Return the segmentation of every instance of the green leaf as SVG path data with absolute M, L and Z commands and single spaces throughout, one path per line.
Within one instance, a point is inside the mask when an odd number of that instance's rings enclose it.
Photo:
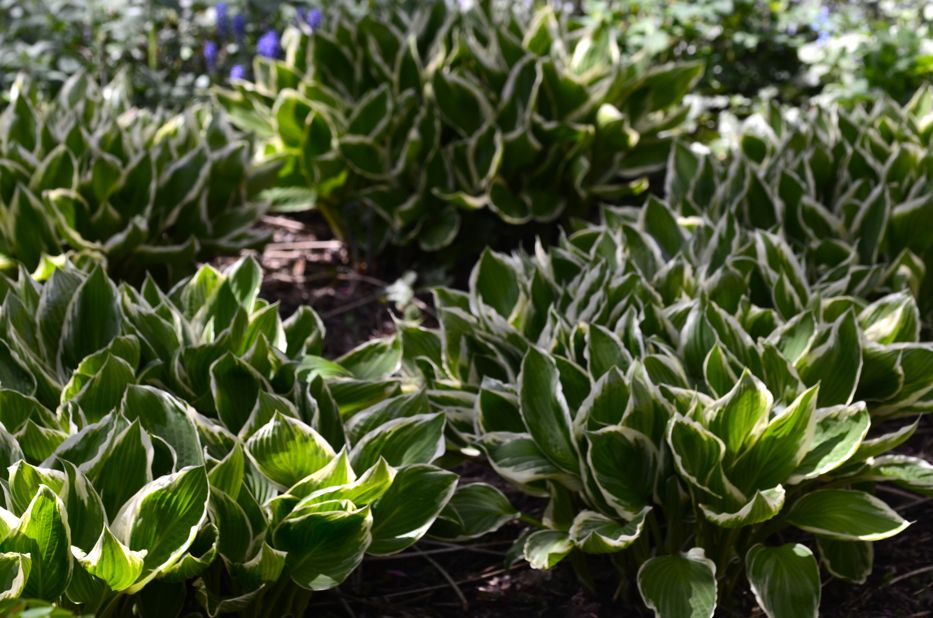
M 18 599 L 23 593 L 31 572 L 31 557 L 29 553 L 6 552 L 0 554 L 0 603 Z
M 246 444 L 246 449 L 261 471 L 273 481 L 281 486 L 288 487 L 320 469 L 337 455 L 326 440 L 310 427 L 298 420 L 284 415 L 276 411 L 271 420 L 256 431 Z
M 539 480 L 567 476 L 562 471 L 555 467 L 540 449 L 535 441 L 526 434 L 503 432 L 493 432 L 483 435 L 480 444 L 486 453 L 490 463 L 499 475 L 512 482 L 523 485 Z
M 128 548 L 113 535 L 109 528 L 105 526 L 97 542 L 90 552 L 86 553 L 76 547 L 71 548 L 74 556 L 90 574 L 102 580 L 114 591 L 122 591 L 132 585 L 141 574 L 143 569 L 143 561 L 147 550 L 133 551 Z
M 54 601 L 64 592 L 72 572 L 72 562 L 70 552 L 70 534 L 64 505 L 49 487 L 40 486 L 17 525 L 0 544 L 0 552 L 29 554 L 31 565 L 23 592 L 24 596 Z
M 783 508 L 785 496 L 785 489 L 779 484 L 776 488 L 756 491 L 753 497 L 738 510 L 734 512 L 722 512 L 703 504 L 699 504 L 704 516 L 709 521 L 723 528 L 737 528 L 757 524 L 774 518 Z
M 505 257 L 486 248 L 474 267 L 470 277 L 471 302 L 474 297 L 493 309 L 501 316 L 508 319 L 519 300 L 521 292 L 518 273 Z M 480 311 L 478 303 L 474 310 Z
M 369 507 L 340 509 L 340 504 L 335 502 L 322 505 L 322 509 L 330 505 L 334 509 L 302 512 L 288 518 L 274 531 L 275 546 L 287 549 L 286 567 L 288 574 L 297 585 L 310 590 L 326 590 L 339 585 L 360 563 L 371 540 L 372 515 Z
M 587 553 L 596 554 L 613 553 L 622 551 L 639 539 L 646 519 L 652 507 L 647 507 L 630 520 L 624 524 L 593 511 L 582 511 L 577 514 L 569 531 L 570 537 L 575 545 Z
M 815 409 L 818 391 L 818 387 L 813 387 L 803 393 L 776 416 L 771 419 L 759 438 L 734 465 L 732 477 L 741 488 L 749 490 L 770 488 L 786 481 L 805 458 L 810 448 L 815 429 Z
M 397 467 L 412 464 L 427 464 L 442 456 L 445 450 L 444 429 L 446 421 L 444 414 L 422 414 L 389 421 L 374 429 L 360 439 L 349 454 L 355 470 L 368 469 L 382 457 L 391 465 Z
M 587 434 L 589 444 L 587 462 L 602 495 L 621 517 L 630 520 L 651 503 L 658 471 L 660 455 L 657 449 L 648 437 L 638 431 L 625 427 L 611 426 Z
M 459 487 L 430 530 L 430 535 L 452 541 L 462 541 L 472 539 L 497 530 L 503 525 L 515 519 L 518 513 L 501 491 L 485 483 L 473 483 L 468 485 Z
M 83 358 L 106 346 L 119 334 L 122 318 L 116 289 L 101 267 L 96 267 L 78 288 L 68 304 L 61 328 L 61 366 L 67 368 L 76 368 Z
M 262 378 L 252 367 L 236 356 L 227 353 L 210 365 L 210 389 L 218 415 L 227 429 L 234 433 L 239 433 L 248 420 L 262 389 Z
M 418 541 L 427 531 L 452 497 L 456 489 L 457 475 L 429 465 L 412 465 L 400 469 L 388 490 L 373 506 L 372 544 L 367 552 L 374 555 L 386 555 L 396 553 Z
M 752 547 L 745 556 L 745 563 L 747 576 L 758 604 L 770 618 L 802 618 L 818 616 L 821 591 L 818 563 L 809 548 L 800 544 L 786 544 L 779 547 L 769 547 L 759 544 Z
M 561 385 L 557 366 L 553 358 L 535 347 L 530 347 L 522 363 L 519 381 L 520 410 L 526 426 L 543 453 L 558 467 L 568 473 L 576 474 L 579 468 L 579 456 L 573 439 L 571 415 Z
M 903 519 L 885 503 L 871 495 L 861 491 L 842 489 L 822 489 L 804 495 L 794 503 L 786 517 L 788 523 L 806 531 L 822 537 L 846 541 L 876 541 L 894 536 L 908 527 L 910 523 Z
M 188 467 L 176 473 L 158 478 L 144 487 L 124 505 L 114 518 L 110 527 L 115 537 L 131 550 L 139 552 L 146 550 L 142 574 L 135 584 L 126 590 L 128 595 L 141 590 L 145 584 L 179 561 L 192 544 L 207 515 L 209 485 L 203 467 Z
M 914 492 L 933 496 L 933 464 L 922 458 L 895 454 L 875 458 L 870 463 L 870 474 L 879 480 L 892 482 Z
M 862 369 L 862 351 L 858 327 L 854 313 L 848 312 L 833 324 L 831 330 L 821 343 L 802 357 L 796 364 L 800 377 L 806 385 L 811 386 L 819 383 L 820 387 L 818 404 L 821 406 L 844 405 L 852 402 Z
M 709 430 L 723 441 L 726 448 L 726 456 L 729 461 L 742 453 L 746 446 L 755 442 L 767 425 L 768 418 L 773 402 L 773 397 L 764 384 L 745 370 L 733 388 L 706 413 L 706 425 Z
M 869 428 L 870 422 L 869 414 L 864 404 L 860 402 L 856 405 L 835 407 L 818 411 L 813 439 L 809 451 L 791 478 L 792 483 L 807 479 L 816 478 L 838 467 L 850 459 L 858 450 Z
M 842 541 L 818 537 L 817 542 L 821 561 L 828 572 L 833 576 L 857 584 L 862 584 L 866 582 L 872 570 L 874 556 L 873 543 L 865 541 Z
M 679 416 L 672 419 L 668 425 L 667 442 L 671 450 L 676 468 L 683 477 L 697 488 L 718 499 L 724 499 L 730 496 L 734 496 L 736 492 L 723 473 L 722 464 L 725 449 L 722 441 L 698 423 L 686 417 Z
M 551 569 L 574 549 L 574 544 L 567 532 L 556 530 L 538 530 L 529 535 L 523 546 L 523 556 L 533 569 Z
M 493 118 L 493 111 L 488 101 L 477 87 L 458 74 L 445 70 L 439 70 L 434 73 L 432 83 L 434 97 L 441 113 L 448 123 L 464 136 L 469 136 L 474 134 L 489 120 Z
M 193 413 L 182 401 L 167 392 L 148 386 L 131 385 L 127 389 L 120 409 L 129 421 L 138 420 L 148 433 L 164 440 L 172 449 L 177 467 L 204 465 L 204 460 L 197 429 L 189 414 Z
M 920 322 L 919 311 L 914 297 L 910 293 L 902 292 L 886 296 L 873 303 L 861 311 L 858 317 L 859 324 L 863 330 L 864 336 L 870 341 L 881 344 L 918 341 L 919 336 Z
M 646 605 L 653 610 L 658 618 L 712 618 L 715 612 L 717 595 L 716 568 L 714 563 L 705 557 L 703 550 L 699 548 L 693 548 L 689 552 L 652 558 L 643 563 L 638 572 L 638 589 Z

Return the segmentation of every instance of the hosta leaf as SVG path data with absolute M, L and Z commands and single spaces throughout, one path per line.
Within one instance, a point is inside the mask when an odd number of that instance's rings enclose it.
M 177 467 L 204 465 L 204 461 L 196 426 L 189 415 L 189 411 L 182 401 L 164 391 L 152 387 L 132 385 L 127 389 L 121 406 L 124 416 L 130 421 L 138 419 L 147 432 L 163 439 L 172 449 Z
M 869 428 L 870 422 L 868 411 L 861 402 L 855 405 L 832 408 L 818 411 L 813 439 L 809 450 L 790 481 L 795 482 L 799 480 L 818 477 L 838 467 L 850 459 L 857 451 Z
M 430 535 L 453 541 L 461 541 L 475 538 L 496 530 L 506 523 L 515 519 L 519 514 L 500 490 L 485 483 L 473 483 L 468 485 L 459 487 L 430 530 Z
M 43 485 L 59 495 L 65 483 L 65 475 L 56 470 L 47 468 L 37 468 L 24 461 L 18 461 L 8 468 L 9 496 L 10 500 L 7 505 L 15 515 L 22 516 L 31 503 L 36 493 Z
M 106 346 L 118 335 L 120 330 L 121 316 L 117 293 L 115 287 L 101 268 L 97 266 L 78 288 L 68 304 L 61 327 L 61 354 L 60 361 L 63 367 L 70 368 L 77 367 L 81 359 Z
M 439 71 L 434 72 L 432 83 L 434 97 L 442 114 L 452 126 L 465 136 L 473 135 L 494 115 L 489 103 L 477 87 L 459 75 L 446 71 Z
M 372 544 L 367 551 L 374 555 L 386 555 L 399 552 L 419 540 L 427 531 L 452 497 L 456 488 L 457 475 L 429 465 L 413 465 L 400 469 L 389 489 L 373 506 Z
M 138 421 L 134 421 L 117 434 L 94 467 L 88 474 L 93 481 L 109 516 L 113 517 L 129 498 L 152 479 L 153 448 L 151 440 Z
M 209 487 L 204 467 L 189 467 L 171 475 L 160 477 L 144 487 L 123 506 L 118 514 L 114 517 L 110 527 L 115 537 L 131 550 L 139 552 L 146 550 L 142 575 L 132 587 L 126 589 L 131 593 L 142 589 L 146 583 L 180 560 L 193 542 L 207 515 Z
M 556 530 L 538 530 L 529 535 L 523 546 L 523 556 L 533 569 L 551 569 L 574 549 L 574 544 L 567 532 Z
M 646 507 L 630 521 L 624 524 L 592 511 L 582 511 L 577 514 L 569 531 L 570 537 L 575 545 L 586 553 L 598 554 L 620 552 L 639 539 L 647 516 L 650 511 L 650 507 Z
M 521 292 L 518 274 L 513 266 L 500 255 L 486 249 L 473 269 L 470 279 L 470 288 L 475 293 L 471 297 L 471 301 L 477 300 L 494 309 L 500 315 L 505 318 L 509 317 L 519 298 Z M 479 303 L 475 303 L 475 310 L 480 311 Z
M 736 462 L 731 473 L 733 478 L 741 487 L 749 490 L 773 487 L 785 481 L 805 458 L 810 448 L 815 429 L 815 409 L 819 388 L 813 387 L 803 393 L 770 421 L 756 442 Z
M 520 405 L 521 413 L 529 432 L 543 453 L 560 469 L 573 474 L 577 472 L 579 464 L 579 457 L 572 433 L 572 420 L 559 378 L 558 368 L 554 360 L 543 352 L 535 348 L 529 348 L 522 365 L 519 381 Z
M 707 520 L 723 528 L 737 528 L 752 525 L 770 520 L 780 512 L 784 505 L 785 489 L 779 485 L 774 488 L 756 491 L 752 498 L 738 510 L 734 512 L 721 512 L 704 504 L 700 504 L 700 509 Z
M 668 424 L 667 443 L 671 450 L 676 468 L 683 477 L 697 488 L 720 500 L 733 495 L 737 492 L 723 474 L 722 463 L 725 449 L 722 441 L 699 424 L 685 417 L 676 417 Z
M 846 541 L 872 541 L 884 539 L 896 535 L 910 525 L 886 504 L 880 500 L 862 491 L 842 489 L 822 489 L 804 495 L 793 504 L 786 517 L 787 522 L 801 529 L 819 536 Z
M 229 431 L 238 433 L 247 422 L 262 387 L 262 378 L 254 369 L 242 360 L 229 353 L 224 355 L 210 366 L 210 388 L 219 417 Z
M 47 486 L 40 486 L 17 525 L 0 544 L 0 552 L 27 554 L 30 558 L 31 566 L 23 592 L 24 596 L 54 601 L 65 591 L 72 569 L 70 550 L 70 533 L 63 502 Z
M 264 474 L 280 485 L 288 487 L 325 466 L 337 455 L 326 440 L 310 427 L 300 421 L 276 412 L 272 419 L 257 431 L 246 443 L 246 449 Z
M 917 341 L 919 337 L 920 319 L 916 302 L 911 294 L 899 293 L 887 296 L 873 303 L 861 311 L 858 317 L 859 324 L 863 330 L 864 336 L 870 341 L 882 344 Z
M 130 550 L 122 543 L 114 537 L 109 528 L 105 526 L 97 542 L 90 552 L 86 553 L 75 547 L 71 549 L 75 557 L 90 574 L 104 581 L 113 591 L 121 591 L 133 584 L 142 572 L 146 549 L 139 552 Z
M 861 584 L 865 582 L 872 571 L 874 555 L 873 543 L 865 541 L 842 541 L 825 538 L 818 538 L 817 543 L 821 560 L 826 569 L 831 575 L 854 583 Z
M 717 588 L 715 563 L 706 558 L 702 549 L 695 548 L 686 553 L 654 557 L 643 563 L 638 572 L 638 588 L 644 602 L 660 618 L 712 618 L 716 609 Z
M 31 572 L 31 557 L 29 553 L 6 552 L 0 554 L 0 592 L 0 602 L 17 599 L 22 595 Z
M 810 386 L 820 383 L 819 406 L 844 405 L 850 403 L 855 393 L 862 367 L 862 357 L 859 333 L 855 315 L 850 312 L 841 317 L 833 326 L 829 334 L 821 344 L 804 355 L 796 364 L 797 369 L 803 382 Z
M 276 546 L 287 549 L 286 570 L 291 578 L 297 585 L 310 590 L 325 590 L 339 585 L 360 563 L 371 540 L 372 515 L 368 506 L 358 509 L 342 509 L 340 503 L 332 503 L 335 509 L 308 512 L 286 519 L 275 531 L 274 537 Z
M 371 467 L 382 457 L 391 465 L 396 467 L 410 464 L 429 463 L 441 456 L 445 449 L 444 435 L 445 419 L 443 414 L 422 414 L 390 421 L 374 429 L 362 437 L 350 453 L 350 458 L 355 469 L 365 469 Z
M 638 431 L 624 427 L 607 427 L 598 431 L 588 433 L 589 448 L 587 454 L 587 463 L 604 498 L 624 519 L 632 519 L 643 509 L 651 503 L 659 465 L 660 454 L 650 439 Z
M 72 536 L 71 541 L 72 546 L 87 552 L 92 548 L 97 541 L 104 525 L 105 512 L 103 504 L 97 492 L 86 477 L 75 465 L 68 461 L 62 460 L 61 464 L 65 471 L 66 477 L 66 482 L 61 495 L 66 507 L 67 519 Z
M 746 555 L 745 562 L 746 572 L 753 592 L 759 605 L 770 618 L 817 617 L 821 593 L 819 570 L 815 557 L 807 547 L 800 544 L 788 544 L 777 547 L 769 547 L 759 544 L 751 548 Z
M 526 434 L 522 434 L 503 432 L 494 432 L 483 435 L 481 445 L 489 459 L 490 463 L 499 475 L 510 481 L 521 485 L 530 483 L 538 480 L 566 476 L 562 471 L 555 467 L 540 449 L 535 441 Z
M 706 424 L 710 431 L 722 440 L 725 446 L 728 459 L 733 459 L 739 455 L 748 444 L 752 444 L 765 428 L 773 402 L 773 397 L 765 385 L 746 370 L 732 389 L 706 413 L 707 419 Z
M 875 458 L 870 464 L 870 473 L 880 480 L 888 480 L 914 492 L 933 496 L 933 465 L 922 458 L 895 454 Z

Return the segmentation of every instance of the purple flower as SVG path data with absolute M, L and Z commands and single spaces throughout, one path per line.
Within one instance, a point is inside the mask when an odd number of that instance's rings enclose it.
M 207 41 L 204 46 L 203 55 L 208 72 L 213 72 L 216 68 L 218 53 L 218 46 L 216 42 L 212 41 Z
M 241 43 L 244 41 L 246 32 L 246 19 L 244 13 L 237 13 L 232 20 L 233 30 L 237 41 Z
M 241 79 L 245 79 L 246 72 L 244 66 L 240 64 L 235 64 L 231 69 L 229 75 L 229 80 Z
M 215 13 L 217 33 L 219 37 L 223 38 L 227 36 L 230 28 L 230 20 L 228 6 L 226 2 L 218 2 L 215 6 Z
M 814 21 L 811 24 L 811 29 L 817 33 L 817 43 L 825 43 L 829 38 L 831 26 L 830 17 L 830 12 L 828 6 L 821 6 Z
M 317 30 L 321 26 L 323 17 L 321 10 L 316 8 L 313 8 L 308 11 L 306 15 L 305 20 L 309 27 L 313 30 Z
M 278 58 L 281 54 L 281 49 L 279 35 L 275 30 L 269 30 L 257 41 L 257 51 L 259 55 L 269 58 Z

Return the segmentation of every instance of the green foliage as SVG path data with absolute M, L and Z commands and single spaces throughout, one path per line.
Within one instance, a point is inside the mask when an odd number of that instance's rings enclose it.
M 699 64 L 674 64 L 644 68 L 621 55 L 608 26 L 573 29 L 566 19 L 547 6 L 528 17 L 509 11 L 494 12 L 487 4 L 463 13 L 442 2 L 430 2 L 415 10 L 372 6 L 363 14 L 344 7 L 329 14 L 324 27 L 310 35 L 291 29 L 284 38 L 285 60 L 256 59 L 253 82 L 237 81 L 234 89 L 216 93 L 239 126 L 253 130 L 263 139 L 262 156 L 284 163 L 273 202 L 282 211 L 318 207 L 338 236 L 377 250 L 388 244 L 416 243 L 423 251 L 437 251 L 457 240 L 463 252 L 478 239 L 489 241 L 503 224 L 553 221 L 567 212 L 585 212 L 595 203 L 619 198 L 644 187 L 640 176 L 663 169 L 671 138 L 686 114 L 679 101 L 702 74 Z
M 151 604 L 154 584 L 212 615 L 233 610 L 265 615 L 301 612 L 310 591 L 335 587 L 369 554 L 384 555 L 402 551 L 423 536 L 442 511 L 451 536 L 480 535 L 515 516 L 499 492 L 487 486 L 467 487 L 449 512 L 443 509 L 455 494 L 457 476 L 431 464 L 445 452 L 444 416 L 432 411 L 420 393 L 403 393 L 398 346 L 355 351 L 341 365 L 319 358 L 323 332 L 319 318 L 305 307 L 283 323 L 275 307 L 258 298 L 261 275 L 257 263 L 244 259 L 224 274 L 206 267 L 164 295 L 149 279 L 141 290 L 113 284 L 99 267 L 88 272 L 66 264 L 40 284 L 22 271 L 17 281 L 0 279 L 0 434 L 4 495 L 0 516 L 0 564 L 6 573 L 5 611 L 17 606 L 19 598 L 42 600 L 85 613 L 121 615 Z M 380 411 L 408 404 L 409 414 L 384 423 Z
M 206 108 L 193 108 L 173 118 L 128 107 L 119 80 L 102 89 L 82 73 L 70 79 L 55 99 L 46 99 L 21 80 L 11 89 L 11 103 L 0 116 L 0 257 L 17 259 L 33 270 L 44 254 L 55 255 L 69 250 L 104 257 L 112 273 L 121 278 L 141 280 L 147 272 L 161 279 L 176 280 L 192 271 L 196 260 L 261 244 L 265 238 L 252 227 L 263 210 L 253 198 L 274 177 L 275 168 L 251 168 L 251 141 L 233 130 L 222 117 Z
M 829 293 L 871 298 L 908 288 L 918 299 L 927 330 L 933 322 L 933 278 L 933 238 L 916 232 L 933 223 L 933 206 L 927 198 L 932 187 L 931 162 L 933 91 L 925 87 L 902 107 L 884 98 L 870 107 L 811 109 L 795 120 L 776 107 L 748 122 L 737 147 L 723 163 L 680 146 L 674 151 L 667 188 L 669 201 L 684 216 L 703 211 L 714 220 L 732 213 L 742 225 L 779 231 L 799 257 L 807 276 Z
M 747 367 L 767 383 L 777 397 L 821 383 L 822 405 L 841 405 L 864 399 L 877 419 L 930 411 L 933 400 L 933 389 L 925 377 L 933 360 L 933 345 L 920 341 L 919 313 L 915 299 L 907 292 L 892 292 L 872 302 L 848 295 L 823 277 L 810 275 L 784 241 L 771 233 L 743 228 L 728 214 L 717 225 L 699 215 L 681 217 L 653 198 L 643 209 L 606 210 L 606 223 L 577 230 L 548 252 L 539 248 L 534 255 L 485 253 L 473 270 L 469 293 L 441 290 L 436 293 L 443 350 L 441 362 L 422 367 L 440 383 L 479 385 L 484 377 L 511 383 L 517 379 L 526 352 L 536 345 L 567 360 L 577 403 L 583 400 L 589 388 L 583 368 L 596 380 L 612 369 L 647 359 L 657 379 L 676 387 L 707 381 L 709 396 L 722 396 Z
M 894 3 L 837 2 L 828 12 L 823 35 L 817 40 L 799 48 L 799 57 L 808 67 L 806 80 L 824 85 L 821 96 L 832 100 L 871 102 L 878 93 L 883 93 L 900 102 L 907 102 L 914 92 L 928 84 L 933 73 L 933 55 L 930 51 L 933 17 L 927 3 L 920 0 L 905 0 Z
M 0 87 L 7 89 L 18 73 L 26 73 L 43 92 L 56 93 L 74 73 L 85 71 L 104 83 L 122 71 L 127 73 L 129 93 L 134 103 L 177 109 L 187 105 L 195 98 L 206 100 L 211 84 L 225 81 L 233 65 L 248 65 L 255 51 L 257 39 L 270 27 L 281 30 L 285 24 L 296 20 L 296 3 L 274 2 L 270 0 L 233 0 L 223 3 L 227 8 L 226 15 L 218 15 L 215 0 L 0 0 Z M 205 57 L 205 49 L 211 43 L 217 44 L 218 52 L 212 62 Z M 242 19 L 240 30 L 235 32 L 233 19 Z
M 933 345 L 919 342 L 918 306 L 909 291 L 896 291 L 875 301 L 839 294 L 805 269 L 779 235 L 742 226 L 737 215 L 723 212 L 715 224 L 698 213 L 685 217 L 654 199 L 643 208 L 606 210 L 604 224 L 582 227 L 549 251 L 539 247 L 534 255 L 485 253 L 474 269 L 469 292 L 437 291 L 442 363 L 422 363 L 422 370 L 475 398 L 474 438 L 500 475 L 528 493 L 549 498 L 542 528 L 524 539 L 524 557 L 536 568 L 549 568 L 573 553 L 610 554 L 622 577 L 636 579 L 643 601 L 662 616 L 712 616 L 717 603 L 733 603 L 737 584 L 747 578 L 762 609 L 772 617 L 815 615 L 820 595 L 818 553 L 830 574 L 861 582 L 871 567 L 870 543 L 899 533 L 909 524 L 869 491 L 875 482 L 895 483 L 925 494 L 933 489 L 926 480 L 930 463 L 906 457 L 904 475 L 878 463 L 914 431 L 916 422 L 891 433 L 876 428 L 881 420 L 930 411 L 933 393 L 928 377 L 933 361 Z M 780 544 L 783 530 L 808 535 L 806 544 Z
M 803 77 L 805 66 L 798 56 L 798 49 L 815 36 L 808 23 L 815 7 L 805 2 L 750 0 L 700 0 L 692 2 L 668 2 L 664 0 L 589 0 L 584 3 L 588 18 L 610 21 L 620 25 L 619 45 L 628 50 L 649 54 L 663 61 L 702 61 L 708 68 L 698 87 L 698 91 L 705 96 L 721 95 L 754 97 L 764 90 L 773 92 L 783 98 L 797 98 L 805 88 Z

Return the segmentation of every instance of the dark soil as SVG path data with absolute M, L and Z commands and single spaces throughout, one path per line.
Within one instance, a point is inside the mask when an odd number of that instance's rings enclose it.
M 326 326 L 325 354 L 335 358 L 369 339 L 391 333 L 393 329 L 392 318 L 384 291 L 389 282 L 368 275 L 364 264 L 351 259 L 345 244 L 331 238 L 327 226 L 318 219 L 311 217 L 285 217 L 266 216 L 259 226 L 272 233 L 272 242 L 265 247 L 261 254 L 249 253 L 258 259 L 263 269 L 262 297 L 272 302 L 279 302 L 282 316 L 291 315 L 299 306 L 308 305 L 320 315 Z M 220 267 L 233 262 L 238 258 L 224 258 L 217 261 Z
M 591 571 L 597 590 L 584 588 L 567 560 L 548 572 L 531 570 L 522 560 L 508 565 L 507 552 L 526 526 L 517 521 L 471 544 L 455 545 L 426 540 L 396 556 L 368 559 L 339 589 L 315 595 L 307 615 L 326 617 L 382 617 L 405 618 L 468 616 L 481 618 L 502 616 L 581 617 L 649 616 L 634 591 L 618 591 L 611 567 L 592 560 Z M 391 282 L 371 275 L 363 259 L 352 259 L 344 243 L 331 239 L 326 226 L 314 217 L 286 218 L 269 216 L 262 224 L 273 233 L 273 240 L 258 257 L 264 269 L 263 298 L 279 302 L 284 316 L 306 303 L 321 315 L 328 329 L 325 346 L 328 357 L 339 355 L 372 337 L 392 333 L 394 307 L 387 301 L 384 287 Z M 933 500 L 882 485 L 877 494 L 913 524 L 906 533 L 875 544 L 875 568 L 867 583 L 857 586 L 828 578 L 823 583 L 822 615 L 832 618 L 933 618 Z M 500 486 L 519 509 L 538 515 L 545 505 L 504 486 L 494 473 L 479 462 L 460 467 L 465 482 L 480 480 Z M 929 458 L 933 455 L 933 427 L 926 423 L 900 451 Z M 738 616 L 763 616 L 746 587 L 739 605 L 749 608 Z M 421 294 L 418 301 L 430 322 L 429 297 Z

